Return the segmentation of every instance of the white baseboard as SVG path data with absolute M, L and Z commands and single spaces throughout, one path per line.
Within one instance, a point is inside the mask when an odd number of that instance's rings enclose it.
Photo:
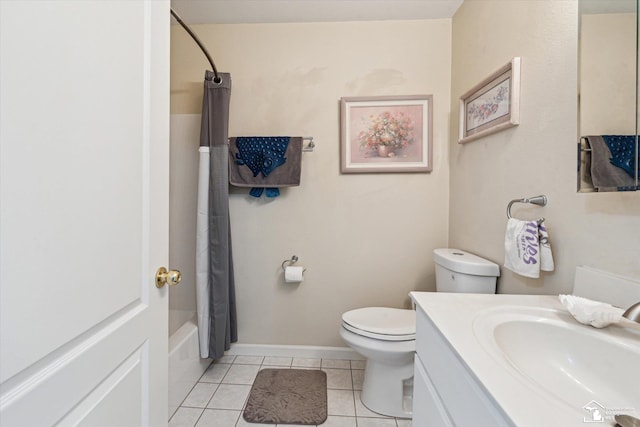
M 300 345 L 276 345 L 254 344 L 231 344 L 230 350 L 226 351 L 225 355 L 269 356 L 293 357 L 306 358 L 324 358 L 354 360 L 364 360 L 363 357 L 349 347 L 308 346 Z

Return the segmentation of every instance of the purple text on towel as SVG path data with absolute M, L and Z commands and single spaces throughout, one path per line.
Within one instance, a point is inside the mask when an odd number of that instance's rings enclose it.
M 530 221 L 532 222 L 527 222 L 527 225 L 524 231 L 520 237 L 520 242 L 522 250 L 523 256 L 523 261 L 527 264 L 535 264 L 538 262 L 536 256 L 538 253 L 538 230 L 536 222 Z

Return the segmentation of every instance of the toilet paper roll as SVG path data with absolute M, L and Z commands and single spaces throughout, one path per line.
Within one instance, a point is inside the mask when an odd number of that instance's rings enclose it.
M 290 283 L 298 283 L 303 281 L 303 275 L 304 267 L 300 266 L 287 266 L 285 269 L 285 282 Z

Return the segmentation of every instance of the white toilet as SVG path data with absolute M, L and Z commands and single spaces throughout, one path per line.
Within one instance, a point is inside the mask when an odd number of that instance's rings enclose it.
M 412 418 L 413 368 L 415 349 L 415 311 L 393 308 L 369 307 L 348 311 L 342 315 L 341 337 L 349 346 L 367 359 L 361 401 L 367 408 L 377 413 L 389 416 L 404 418 Z M 465 251 L 454 249 L 435 249 L 434 254 L 436 277 L 436 291 L 441 292 L 482 293 L 495 293 L 499 268 L 496 264 Z

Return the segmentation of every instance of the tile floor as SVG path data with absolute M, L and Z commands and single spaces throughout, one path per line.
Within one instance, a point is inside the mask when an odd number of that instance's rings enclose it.
M 319 359 L 284 357 L 242 356 L 225 356 L 215 361 L 210 366 L 169 421 L 169 427 L 254 427 L 267 425 L 247 423 L 242 416 L 242 411 L 247 400 L 251 386 L 259 370 L 265 368 L 275 368 L 322 369 L 327 375 L 328 419 L 321 427 L 411 427 L 411 420 L 384 417 L 369 410 L 360 402 L 360 391 L 362 387 L 364 368 L 364 361 L 358 360 Z

